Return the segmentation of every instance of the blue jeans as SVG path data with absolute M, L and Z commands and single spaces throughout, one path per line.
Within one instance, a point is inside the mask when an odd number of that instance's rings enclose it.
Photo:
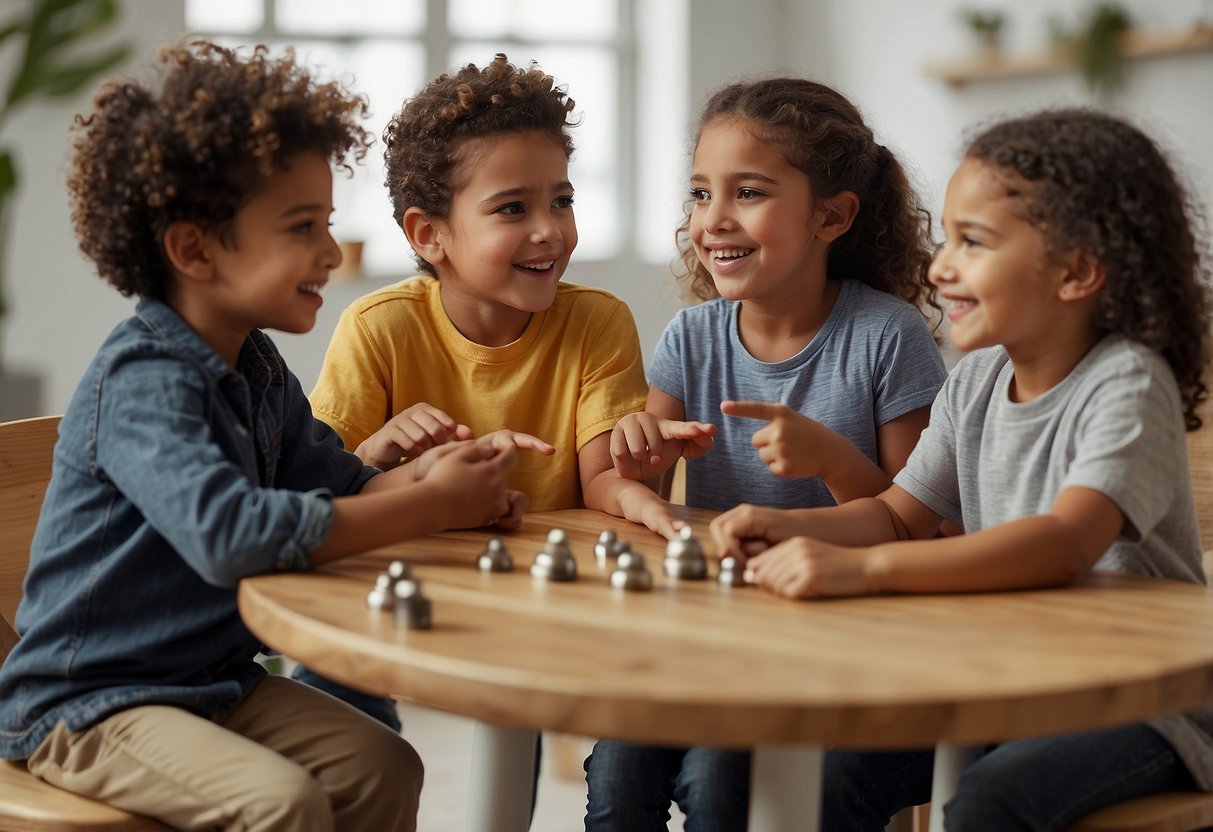
M 988 749 L 962 773 L 956 796 L 944 806 L 945 828 L 953 832 L 1046 832 L 1062 830 L 1079 817 L 1109 804 L 1162 791 L 1195 789 L 1193 778 L 1168 743 L 1144 724 L 1009 742 Z M 881 832 L 898 810 L 930 800 L 933 752 L 864 753 L 836 751 L 825 754 L 821 828 L 825 832 Z
M 750 768 L 750 753 L 703 747 L 684 749 L 649 747 L 611 740 L 599 740 L 584 765 L 587 774 L 588 800 L 585 832 L 664 832 L 670 819 L 670 805 L 675 800 L 686 817 L 685 832 L 744 832 L 747 826 Z

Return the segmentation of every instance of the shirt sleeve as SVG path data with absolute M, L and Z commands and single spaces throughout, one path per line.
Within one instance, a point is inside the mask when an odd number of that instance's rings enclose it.
M 99 475 L 108 478 L 149 524 L 206 582 L 219 586 L 234 586 L 243 577 L 280 570 L 307 568 L 310 553 L 328 537 L 332 523 L 331 493 L 326 489 L 302 491 L 261 487 L 233 457 L 254 455 L 251 437 L 246 447 L 223 449 L 206 418 L 212 406 L 204 373 L 183 362 L 162 356 L 117 359 L 105 372 L 100 386 L 96 454 Z
M 391 380 L 388 365 L 363 316 L 347 308 L 340 317 L 327 350 L 317 382 L 309 397 L 314 414 L 333 428 L 341 438 L 346 449 L 353 451 L 387 422 Z
M 604 431 L 609 430 L 624 416 L 644 409 L 647 391 L 643 361 L 635 322 L 630 310 L 623 302 L 616 300 L 595 336 L 589 340 L 578 397 L 576 443 L 578 452 L 589 441 Z
M 882 339 L 878 364 L 875 370 L 875 420 L 879 426 L 908 413 L 931 404 L 942 386 L 946 373 L 941 354 L 922 315 L 912 307 L 906 305 L 901 307 L 891 316 Z
M 1129 521 L 1122 535 L 1131 542 L 1140 542 L 1166 515 L 1175 501 L 1177 490 L 1187 479 L 1175 476 L 1176 470 L 1183 470 L 1187 451 L 1179 394 L 1169 369 L 1151 368 L 1150 372 L 1120 373 L 1098 385 L 1090 395 L 1084 407 L 1074 440 L 1073 457 L 1060 488 L 1083 487 L 1098 491 L 1114 501 Z
M 683 372 L 684 360 L 683 356 L 686 317 L 681 311 L 666 325 L 655 349 L 653 359 L 648 372 L 648 382 L 672 397 L 685 402 L 686 398 L 686 386 Z

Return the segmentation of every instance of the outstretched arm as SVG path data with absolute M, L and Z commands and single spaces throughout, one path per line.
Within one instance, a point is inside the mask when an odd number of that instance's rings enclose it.
M 890 486 L 892 475 L 904 465 L 904 458 L 889 460 L 889 464 L 882 467 L 875 464 L 844 436 L 786 405 L 752 401 L 723 401 L 720 409 L 726 416 L 762 420 L 768 423 L 754 434 L 752 442 L 762 460 L 775 475 L 783 477 L 819 477 L 840 505 L 854 499 L 878 494 Z
M 654 386 L 650 386 L 645 411 L 624 416 L 611 432 L 610 453 L 615 469 L 627 480 L 656 481 L 681 458 L 695 458 L 708 452 L 714 444 L 715 426 L 709 423 L 685 421 L 684 403 Z
M 775 593 L 791 597 L 882 592 L 886 591 L 924 593 L 990 591 L 1062 585 L 1091 568 L 1122 530 L 1125 518 L 1119 507 L 1100 491 L 1074 486 L 1061 493 L 1048 513 L 1019 519 L 971 534 L 941 539 L 915 540 L 854 547 L 842 546 L 807 537 L 792 537 L 751 559 L 746 565 L 754 582 Z

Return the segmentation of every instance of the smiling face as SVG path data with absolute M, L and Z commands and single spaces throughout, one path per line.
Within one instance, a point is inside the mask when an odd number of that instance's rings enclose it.
M 519 133 L 472 140 L 462 147 L 461 184 L 455 189 L 448 217 L 427 221 L 428 242 L 411 232 L 410 241 L 437 270 L 444 307 L 455 326 L 470 340 L 493 347 L 512 342 L 522 334 L 533 313 L 548 309 L 577 242 L 572 186 L 568 179 L 568 162 L 562 142 L 543 133 Z
M 327 158 L 319 152 L 303 152 L 290 158 L 244 200 L 226 231 L 209 231 L 204 238 L 214 272 L 204 288 L 205 309 L 195 325 L 214 333 L 202 332 L 222 353 L 226 351 L 212 340 L 240 344 L 251 329 L 270 328 L 299 334 L 311 330 L 322 302 L 320 293 L 342 256 L 328 229 L 332 210 L 332 174 Z
M 691 189 L 693 204 L 689 225 L 690 238 L 698 258 L 711 275 L 718 292 L 727 299 L 781 302 L 804 289 L 810 280 L 824 281 L 828 244 L 817 236 L 818 210 L 807 174 L 788 163 L 780 151 L 760 138 L 740 120 L 726 119 L 711 122 L 702 130 L 694 153 Z
M 959 349 L 968 350 L 1000 344 L 1005 346 L 1014 359 L 1044 352 L 1060 337 L 1068 337 L 1072 328 L 1065 320 L 1065 265 L 1049 255 L 1043 233 L 1014 209 L 1016 205 L 988 164 L 970 158 L 962 163 L 948 185 L 943 220 L 947 241 L 939 250 L 928 274 L 950 306 L 948 313 L 952 341 Z

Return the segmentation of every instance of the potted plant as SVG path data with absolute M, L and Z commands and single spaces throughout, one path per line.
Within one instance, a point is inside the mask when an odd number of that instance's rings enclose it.
M 1058 17 L 1049 18 L 1050 40 L 1059 48 L 1069 53 L 1091 92 L 1101 101 L 1108 102 L 1123 88 L 1125 81 L 1125 63 L 1121 40 L 1132 24 L 1127 11 L 1117 3 L 1098 3 L 1092 7 L 1077 31 L 1071 31 Z
M 0 328 L 8 310 L 3 279 L 7 263 L 8 213 L 20 183 L 18 162 L 12 149 L 3 142 L 3 132 L 13 112 L 39 98 L 64 97 L 75 93 L 96 77 L 121 63 L 130 51 L 126 45 L 112 46 L 85 54 L 80 49 L 113 25 L 118 15 L 117 0 L 25 0 L 19 4 L 21 10 L 0 24 L 0 49 L 15 52 L 5 59 L 15 70 L 0 99 Z M 0 418 L 11 418 L 15 415 L 36 415 L 32 413 L 9 413 L 17 409 L 13 404 L 20 391 L 0 392 Z M 0 348 L 0 386 L 6 375 Z M 29 377 L 11 382 L 29 388 Z
M 1005 20 L 1004 14 L 997 10 L 986 10 L 971 8 L 964 8 L 959 11 L 961 20 L 977 38 L 983 49 L 989 51 L 997 51 L 1001 45 L 1001 37 Z

